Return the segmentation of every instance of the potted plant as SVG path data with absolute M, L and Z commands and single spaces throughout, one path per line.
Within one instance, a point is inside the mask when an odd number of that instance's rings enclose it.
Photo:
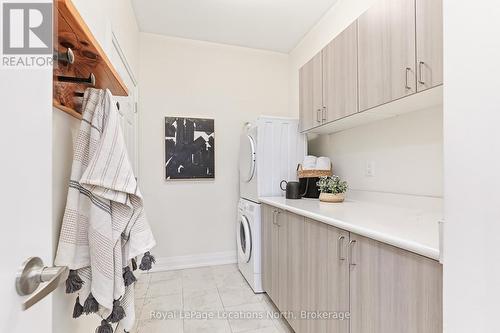
M 334 175 L 330 177 L 320 177 L 319 182 L 318 180 L 317 185 L 321 193 L 319 199 L 324 202 L 333 202 L 337 203 L 345 201 L 345 194 L 348 188 L 348 185 L 346 181 L 343 181 L 337 176 Z

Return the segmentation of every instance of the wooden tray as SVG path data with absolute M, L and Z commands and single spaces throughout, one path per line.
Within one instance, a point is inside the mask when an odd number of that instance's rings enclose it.
M 332 176 L 333 172 L 332 168 L 329 170 L 304 170 L 302 169 L 302 165 L 298 164 L 297 172 L 298 178 L 308 178 L 325 177 Z

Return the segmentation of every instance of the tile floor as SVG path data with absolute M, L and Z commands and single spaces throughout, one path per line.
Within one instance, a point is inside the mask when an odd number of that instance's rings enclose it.
M 269 313 L 276 313 L 276 309 L 266 294 L 254 294 L 238 270 L 236 265 L 217 266 L 144 274 L 140 275 L 136 284 L 136 302 L 137 326 L 133 333 L 237 333 L 293 333 L 283 319 L 274 319 Z M 218 317 L 213 319 L 187 318 L 180 318 L 179 313 L 190 314 L 192 310 L 196 315 L 209 314 Z M 241 313 L 246 318 L 227 318 L 227 314 L 232 316 Z M 162 315 L 172 317 L 160 319 Z

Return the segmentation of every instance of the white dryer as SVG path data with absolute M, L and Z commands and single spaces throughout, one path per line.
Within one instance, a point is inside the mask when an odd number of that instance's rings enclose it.
M 238 207 L 238 219 L 236 228 L 238 259 L 238 266 L 240 271 L 255 293 L 262 293 L 261 262 L 261 209 L 259 204 L 244 199 L 240 199 Z
M 297 178 L 296 171 L 297 165 L 302 161 L 306 151 L 306 141 L 305 136 L 299 133 L 299 123 L 297 119 L 260 116 L 255 122 L 245 124 L 240 143 L 240 158 L 239 162 L 240 176 L 240 197 L 258 203 L 258 198 L 265 196 L 280 196 L 284 194 L 280 187 L 281 180 L 293 180 Z

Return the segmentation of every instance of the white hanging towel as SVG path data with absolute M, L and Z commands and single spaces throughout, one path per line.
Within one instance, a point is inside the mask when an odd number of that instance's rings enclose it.
M 124 268 L 130 271 L 129 264 L 133 258 L 151 250 L 156 244 L 145 215 L 142 196 L 139 190 L 128 155 L 120 124 L 118 111 L 109 90 L 87 89 L 83 97 L 82 119 L 78 136 L 74 145 L 74 155 L 66 207 L 64 214 L 55 264 L 59 266 L 68 266 L 72 271 L 67 283 L 67 292 L 78 292 L 78 296 L 74 316 L 78 317 L 82 311 L 86 313 L 98 312 L 107 322 L 118 299 L 126 315 L 120 323 L 128 332 L 135 323 L 133 285 L 125 286 L 124 279 Z M 76 281 L 76 286 L 71 287 L 72 274 Z

